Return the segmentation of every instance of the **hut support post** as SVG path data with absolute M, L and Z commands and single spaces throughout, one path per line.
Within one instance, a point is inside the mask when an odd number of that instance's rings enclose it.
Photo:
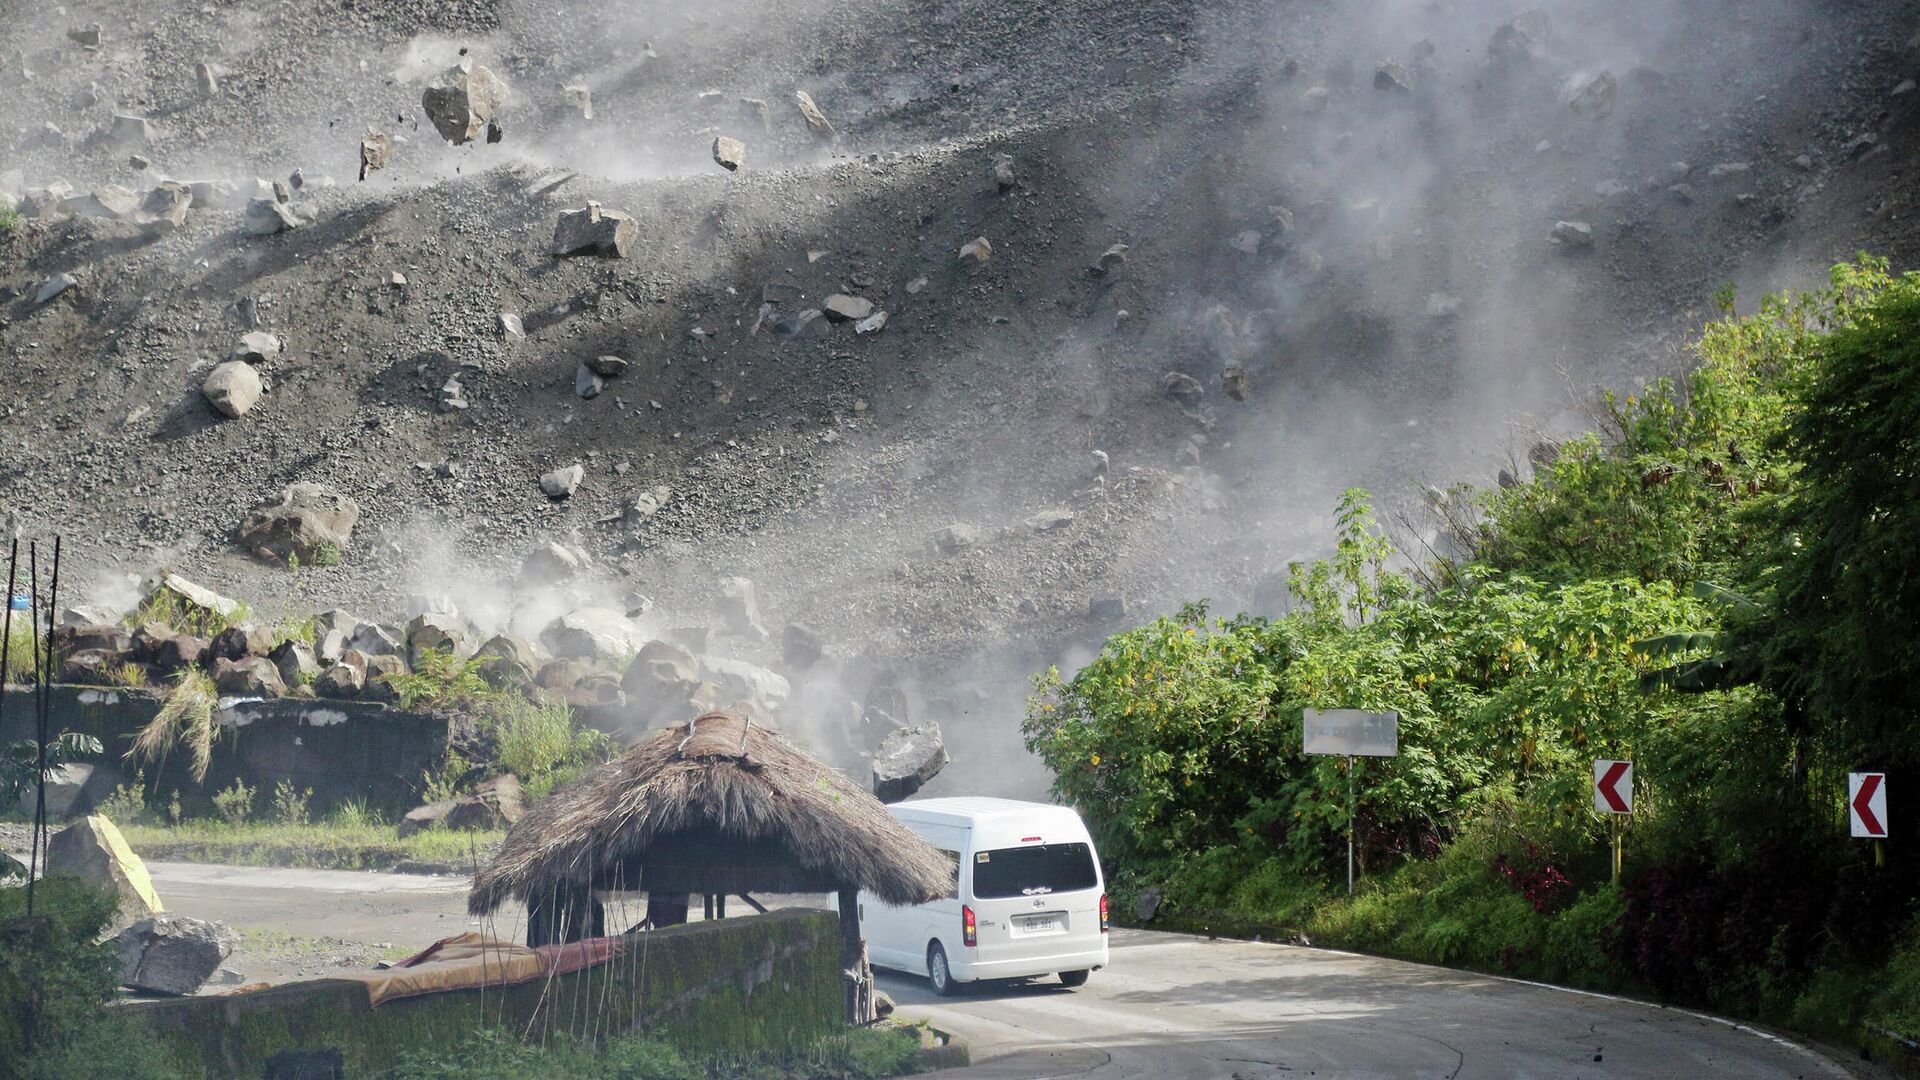
M 845 984 L 844 1004 L 847 1021 L 852 1024 L 865 1024 L 871 1020 L 871 971 L 867 965 L 865 943 L 860 930 L 858 891 L 852 888 L 843 888 L 837 893 L 842 937 L 842 969 L 854 975 Z

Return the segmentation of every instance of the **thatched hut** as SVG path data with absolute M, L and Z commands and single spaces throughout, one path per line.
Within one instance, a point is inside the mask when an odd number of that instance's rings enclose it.
M 549 906 L 573 910 L 594 891 L 646 891 L 651 899 L 660 894 L 742 895 L 771 892 L 829 892 L 837 894 L 850 965 L 859 953 L 857 894 L 862 888 L 893 904 L 923 903 L 949 893 L 954 872 L 951 861 L 896 820 L 876 798 L 768 728 L 731 713 L 713 712 L 657 735 L 534 806 L 509 832 L 499 855 L 475 879 L 469 895 L 469 912 L 484 916 L 512 899 L 526 904 L 531 916 Z M 568 938 L 582 933 L 581 920 L 566 915 Z

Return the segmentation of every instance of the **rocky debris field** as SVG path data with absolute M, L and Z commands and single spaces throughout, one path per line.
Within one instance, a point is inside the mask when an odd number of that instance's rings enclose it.
M 271 619 L 345 607 L 381 633 L 340 625 L 339 656 L 230 656 L 220 676 L 252 693 L 312 673 L 314 691 L 365 692 L 340 658 L 402 656 L 419 629 L 501 652 L 532 677 L 621 626 L 630 651 L 660 645 L 642 675 L 760 688 L 794 676 L 784 714 L 817 741 L 873 749 L 892 727 L 929 718 L 1009 744 L 1028 672 L 1081 656 L 1106 632 L 1195 598 L 1271 611 L 1284 602 L 1286 563 L 1320 550 L 1339 490 L 1365 484 L 1392 507 L 1425 483 L 1493 476 L 1504 452 L 1584 425 L 1575 400 L 1591 385 L 1628 386 L 1683 364 L 1675 347 L 1729 281 L 1744 301 L 1865 248 L 1910 263 L 1920 20 L 1902 3 L 1739 5 L 1702 38 L 1667 3 L 1415 6 L 1387 21 L 1345 4 L 724 2 L 688 11 L 448 0 L 282 6 L 157 2 L 36 9 L 0 46 L 0 503 L 29 533 L 66 535 L 76 604 L 115 618 L 167 572 L 206 583 Z M 571 695 L 623 693 L 632 668 L 572 680 Z M 153 641 L 147 654 L 189 664 L 184 645 Z

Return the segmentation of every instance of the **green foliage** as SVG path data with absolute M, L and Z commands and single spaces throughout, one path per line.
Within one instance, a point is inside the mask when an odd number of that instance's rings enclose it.
M 274 820 L 282 825 L 301 826 L 309 823 L 309 803 L 313 793 L 311 787 L 301 792 L 290 780 L 282 779 L 275 787 L 272 798 Z
M 237 605 L 231 614 L 223 616 L 213 611 L 188 603 L 168 588 L 153 590 L 144 602 L 125 618 L 124 623 L 132 628 L 147 623 L 155 623 L 207 640 L 233 625 L 248 621 L 252 611 L 244 604 Z
M 29 1049 L 50 1053 L 80 1038 L 98 1020 L 114 991 L 118 968 L 113 946 L 96 942 L 116 914 L 118 895 L 72 878 L 52 877 L 37 883 L 34 914 L 46 920 L 38 928 L 26 920 L 26 889 L 0 887 L 0 935 L 4 935 L 5 947 L 0 949 L 0 1080 L 34 1075 Z
M 23 792 L 33 789 L 39 776 L 39 747 L 35 740 L 18 740 L 0 750 L 0 807 L 17 805 Z M 103 750 L 98 738 L 82 733 L 67 731 L 60 734 L 48 743 L 45 762 L 46 776 L 51 777 L 60 766 L 98 756 Z
M 28 1080 L 70 1080 L 79 1076 L 94 1080 L 197 1080 L 205 1075 L 202 1069 L 173 1060 L 170 1049 L 146 1025 L 115 1009 L 100 1009 L 92 1021 L 58 1043 L 46 1047 L 29 1059 L 21 1075 Z
M 495 691 L 483 678 L 481 670 L 495 658 L 483 656 L 461 658 L 446 650 L 429 649 L 421 652 L 410 670 L 378 677 L 378 681 L 388 684 L 398 696 L 400 708 L 404 710 L 470 707 Z
M 598 1045 L 563 1037 L 543 1043 L 524 1043 L 512 1032 L 485 1028 L 454 1045 L 410 1050 L 384 1076 L 386 1080 L 565 1080 L 586 1076 L 616 1080 L 706 1080 L 710 1078 L 772 1080 L 833 1077 L 848 1080 L 876 1080 L 912 1072 L 919 1037 L 909 1028 L 852 1029 L 775 1055 L 693 1061 L 670 1044 L 637 1035 L 614 1037 Z
M 237 777 L 231 786 L 216 793 L 213 798 L 216 809 L 222 819 L 230 825 L 239 826 L 251 818 L 257 790 L 249 787 Z
M 1869 1021 L 1910 1040 L 1920 1040 L 1920 920 L 1914 920 L 1893 953 L 1881 976 L 1873 981 L 1877 988 L 1869 1010 Z
M 484 864 L 500 846 L 503 832 L 424 830 L 400 839 L 395 826 L 372 821 L 357 824 L 335 817 L 325 822 L 298 826 L 252 821 L 236 823 L 208 819 L 190 820 L 173 826 L 133 825 L 121 829 L 127 840 L 144 858 L 220 864 L 358 870 L 388 869 L 405 864 L 436 866 L 470 873 L 476 861 Z
M 20 212 L 14 207 L 0 207 L 0 239 L 10 239 L 17 229 L 22 219 Z
M 550 701 L 532 702 L 513 693 L 496 695 L 485 708 L 486 729 L 493 739 L 492 765 L 499 771 L 512 774 L 521 780 L 529 801 L 537 801 L 590 767 L 609 759 L 615 744 L 605 733 L 578 725 L 570 708 L 563 703 Z
M 309 553 L 309 564 L 315 567 L 322 568 L 338 566 L 343 562 L 343 553 L 339 546 L 329 541 L 319 541 Z
M 131 782 L 117 785 L 112 792 L 98 803 L 95 811 L 118 824 L 127 824 L 146 820 L 149 815 L 146 799 L 144 771 L 137 771 Z
M 328 816 L 328 824 L 345 829 L 361 829 L 380 826 L 385 823 L 383 816 L 378 810 L 370 808 L 365 798 L 353 798 L 340 801 Z

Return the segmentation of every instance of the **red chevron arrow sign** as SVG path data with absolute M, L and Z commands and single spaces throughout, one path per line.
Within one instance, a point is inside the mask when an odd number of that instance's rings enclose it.
M 1595 760 L 1593 770 L 1594 808 L 1597 813 L 1632 814 L 1633 792 L 1631 761 Z
M 1850 773 L 1848 778 L 1849 814 L 1852 836 L 1858 838 L 1886 838 L 1887 832 L 1885 773 Z

